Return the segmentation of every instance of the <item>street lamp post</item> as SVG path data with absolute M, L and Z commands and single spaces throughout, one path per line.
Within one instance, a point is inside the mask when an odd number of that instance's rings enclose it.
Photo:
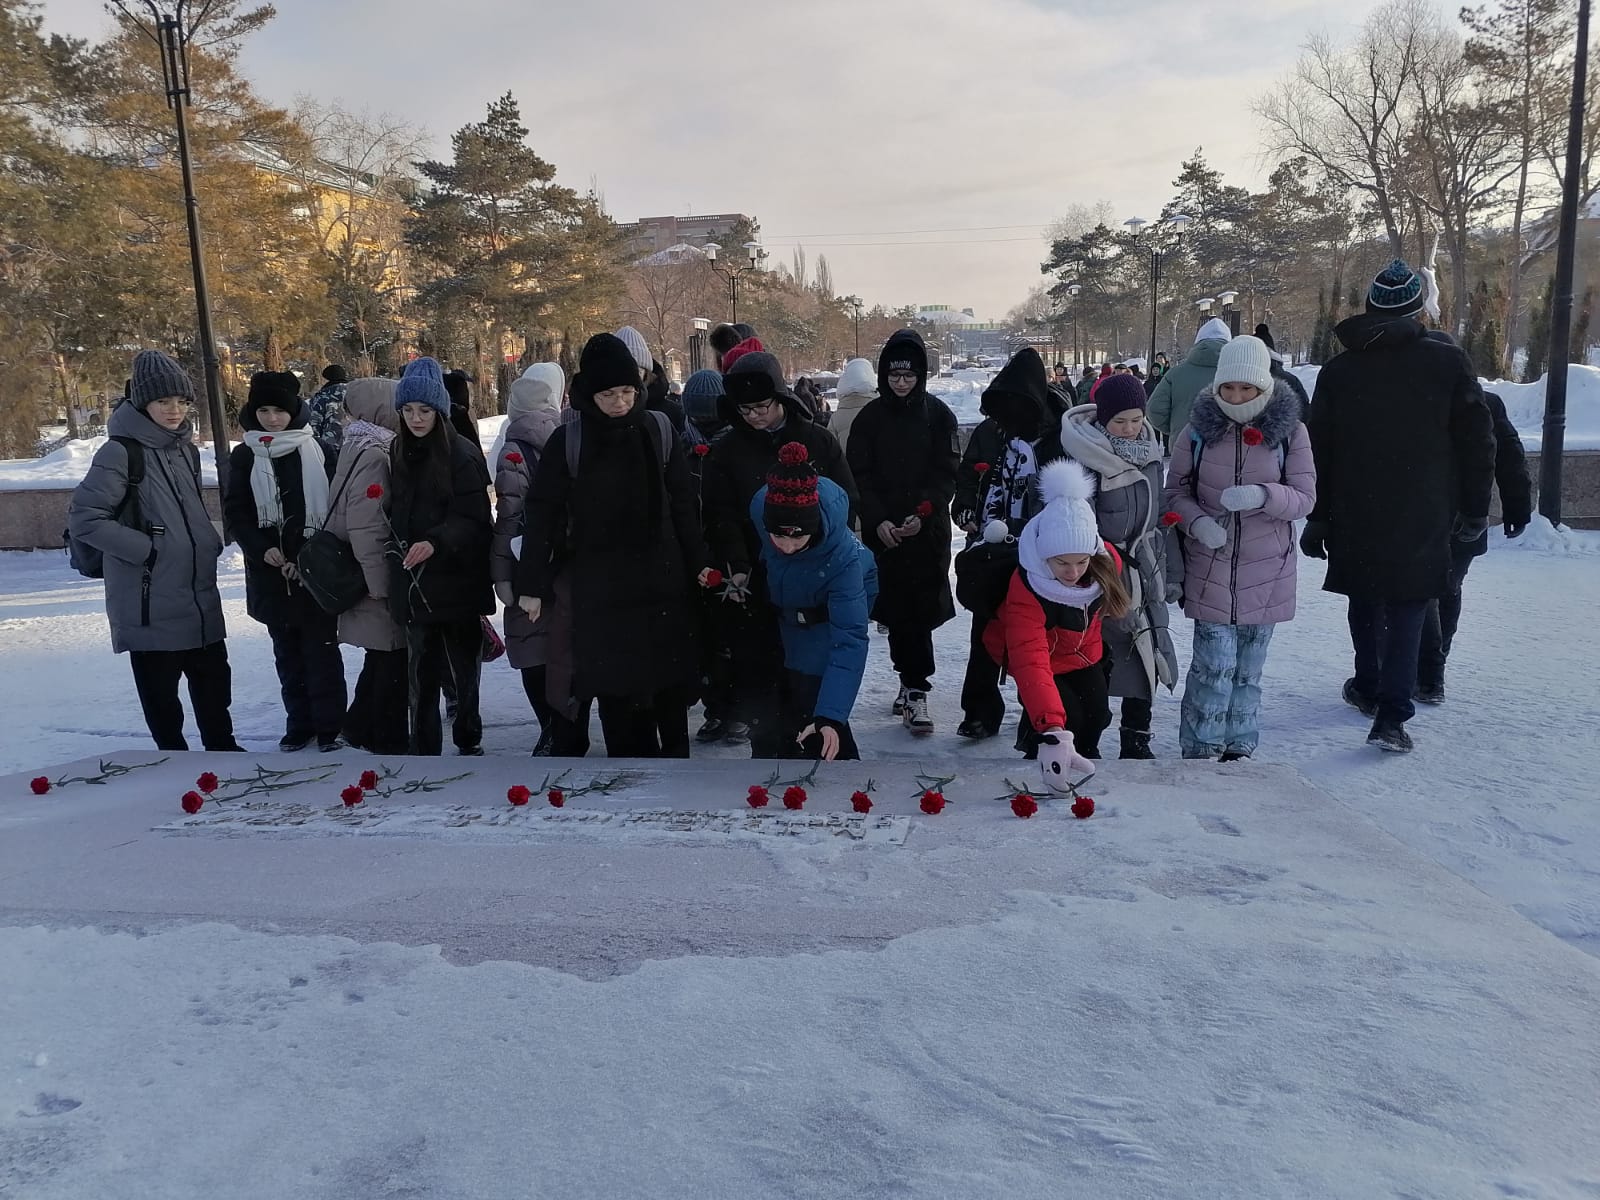
M 852 308 L 854 325 L 854 356 L 860 358 L 860 324 L 863 301 L 859 296 L 852 295 L 846 298 L 846 302 Z
M 1150 276 L 1151 296 L 1149 350 L 1146 366 L 1147 374 L 1156 355 L 1158 294 L 1162 256 L 1167 247 L 1163 242 L 1161 235 L 1164 230 L 1170 235 L 1171 249 L 1176 249 L 1192 219 L 1189 215 L 1179 213 L 1158 220 L 1154 226 L 1157 235 L 1150 240 Z M 1124 222 L 1138 240 L 1148 222 L 1142 218 L 1134 217 Z
M 192 104 L 187 47 L 193 27 L 185 28 L 185 16 L 191 0 L 175 0 L 175 12 L 163 15 L 154 0 L 141 0 L 153 23 L 149 24 L 133 13 L 122 0 L 117 0 L 117 8 L 155 42 L 160 51 L 166 98 L 175 115 L 178 150 L 184 193 L 198 321 L 198 334 L 207 392 L 207 412 L 212 431 L 219 490 L 224 497 L 228 491 L 229 446 L 223 409 L 219 360 L 212 327 L 197 197 L 195 193 L 186 116 L 186 109 Z
M 740 278 L 747 273 L 759 270 L 764 252 L 757 242 L 752 241 L 743 244 L 748 256 L 748 265 L 729 267 L 719 263 L 720 245 L 709 242 L 704 248 L 708 262 L 713 270 L 727 281 L 732 323 L 738 323 L 737 307 Z
M 1239 292 L 1232 290 L 1226 290 L 1219 293 L 1217 298 L 1223 306 L 1222 318 L 1229 327 L 1232 336 L 1239 336 L 1240 314 L 1234 304 Z
M 1071 317 L 1073 334 L 1073 366 L 1075 370 L 1079 367 L 1079 342 L 1077 308 L 1077 299 L 1082 290 L 1081 285 L 1073 281 L 1067 288 L 1067 294 L 1073 300 Z

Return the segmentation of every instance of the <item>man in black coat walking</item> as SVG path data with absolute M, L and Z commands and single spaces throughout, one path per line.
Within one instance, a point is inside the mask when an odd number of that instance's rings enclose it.
M 860 490 L 859 510 L 864 541 L 877 557 L 880 587 L 872 618 L 888 628 L 890 655 L 902 687 L 893 709 L 913 734 L 924 735 L 934 732 L 926 698 L 935 668 L 932 632 L 956 615 L 949 580 L 952 535 L 950 508 L 956 486 L 960 455 L 956 418 L 947 405 L 926 391 L 928 358 L 921 336 L 905 328 L 892 335 L 880 353 L 878 397 L 862 408 L 851 427 L 847 448 L 849 467 Z
M 1495 453 L 1489 410 L 1467 357 L 1449 341 L 1430 338 L 1416 315 L 1423 307 L 1423 279 L 1406 264 L 1396 259 L 1373 280 L 1364 313 L 1341 322 L 1335 332 L 1346 349 L 1323 368 L 1318 378 L 1309 428 L 1318 475 L 1317 500 L 1300 541 L 1306 555 L 1329 559 L 1324 589 L 1346 595 L 1356 672 L 1343 688 L 1344 700 L 1375 719 L 1367 742 L 1394 753 L 1413 749 L 1405 724 L 1412 716 L 1421 634 L 1429 602 L 1450 592 L 1452 542 L 1476 543 L 1486 528 Z
M 1444 672 L 1461 614 L 1463 584 L 1473 559 L 1488 552 L 1487 528 L 1474 542 L 1451 539 L 1450 589 L 1428 604 L 1422 632 L 1416 692 L 1416 699 L 1432 706 L 1445 701 Z M 1511 423 L 1500 396 L 1486 391 L 1483 396 L 1490 413 L 1495 445 L 1495 482 L 1500 496 L 1503 532 L 1508 539 L 1515 539 L 1524 532 L 1532 517 L 1532 484 L 1520 435 Z M 1428 337 L 1453 342 L 1445 333 L 1429 332 Z

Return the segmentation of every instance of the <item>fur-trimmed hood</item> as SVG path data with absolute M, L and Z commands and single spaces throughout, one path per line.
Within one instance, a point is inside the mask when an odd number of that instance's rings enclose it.
M 1287 443 L 1302 418 L 1299 397 L 1283 379 L 1275 379 L 1272 399 L 1261 413 L 1245 424 L 1259 429 L 1266 445 L 1274 448 Z M 1197 395 L 1191 410 L 1189 424 L 1207 445 L 1215 444 L 1239 426 L 1223 412 L 1212 388 L 1208 386 Z

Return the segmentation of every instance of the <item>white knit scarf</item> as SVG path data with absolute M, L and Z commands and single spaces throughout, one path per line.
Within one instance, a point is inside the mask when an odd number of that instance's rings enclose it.
M 327 516 L 329 498 L 323 453 L 310 427 L 303 427 L 274 433 L 256 430 L 245 432 L 244 439 L 254 455 L 250 481 L 260 527 L 281 527 L 285 519 L 276 476 L 271 460 L 293 453 L 300 454 L 302 487 L 305 504 L 306 534 L 321 527 Z
M 1036 526 L 1030 523 L 1018 538 L 1019 563 L 1026 573 L 1028 583 L 1036 594 L 1054 602 L 1085 609 L 1103 593 L 1101 587 L 1096 581 L 1083 585 L 1067 585 L 1057 580 L 1037 547 Z

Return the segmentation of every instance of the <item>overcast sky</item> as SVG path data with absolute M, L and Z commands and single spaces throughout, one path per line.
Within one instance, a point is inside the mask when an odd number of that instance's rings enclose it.
M 619 222 L 651 215 L 738 211 L 757 217 L 772 255 L 787 263 L 795 245 L 830 259 L 836 289 L 876 303 L 951 304 L 997 320 L 1040 279 L 1044 226 L 1071 203 L 1110 200 L 1119 218 L 1157 215 L 1184 158 L 1199 146 L 1230 181 L 1256 187 L 1265 177 L 1251 101 L 1290 67 L 1309 31 L 1349 34 L 1378 0 L 807 0 L 702 0 L 691 6 L 652 0 L 277 0 L 278 18 L 245 46 L 240 67 L 267 100 L 287 105 L 300 93 L 403 116 L 428 128 L 442 154 L 454 129 L 482 117 L 487 103 L 508 89 L 518 97 L 535 150 L 558 167 L 558 180 L 582 190 L 594 179 Z M 42 11 L 50 29 L 92 38 L 107 27 L 100 0 L 45 0 Z

